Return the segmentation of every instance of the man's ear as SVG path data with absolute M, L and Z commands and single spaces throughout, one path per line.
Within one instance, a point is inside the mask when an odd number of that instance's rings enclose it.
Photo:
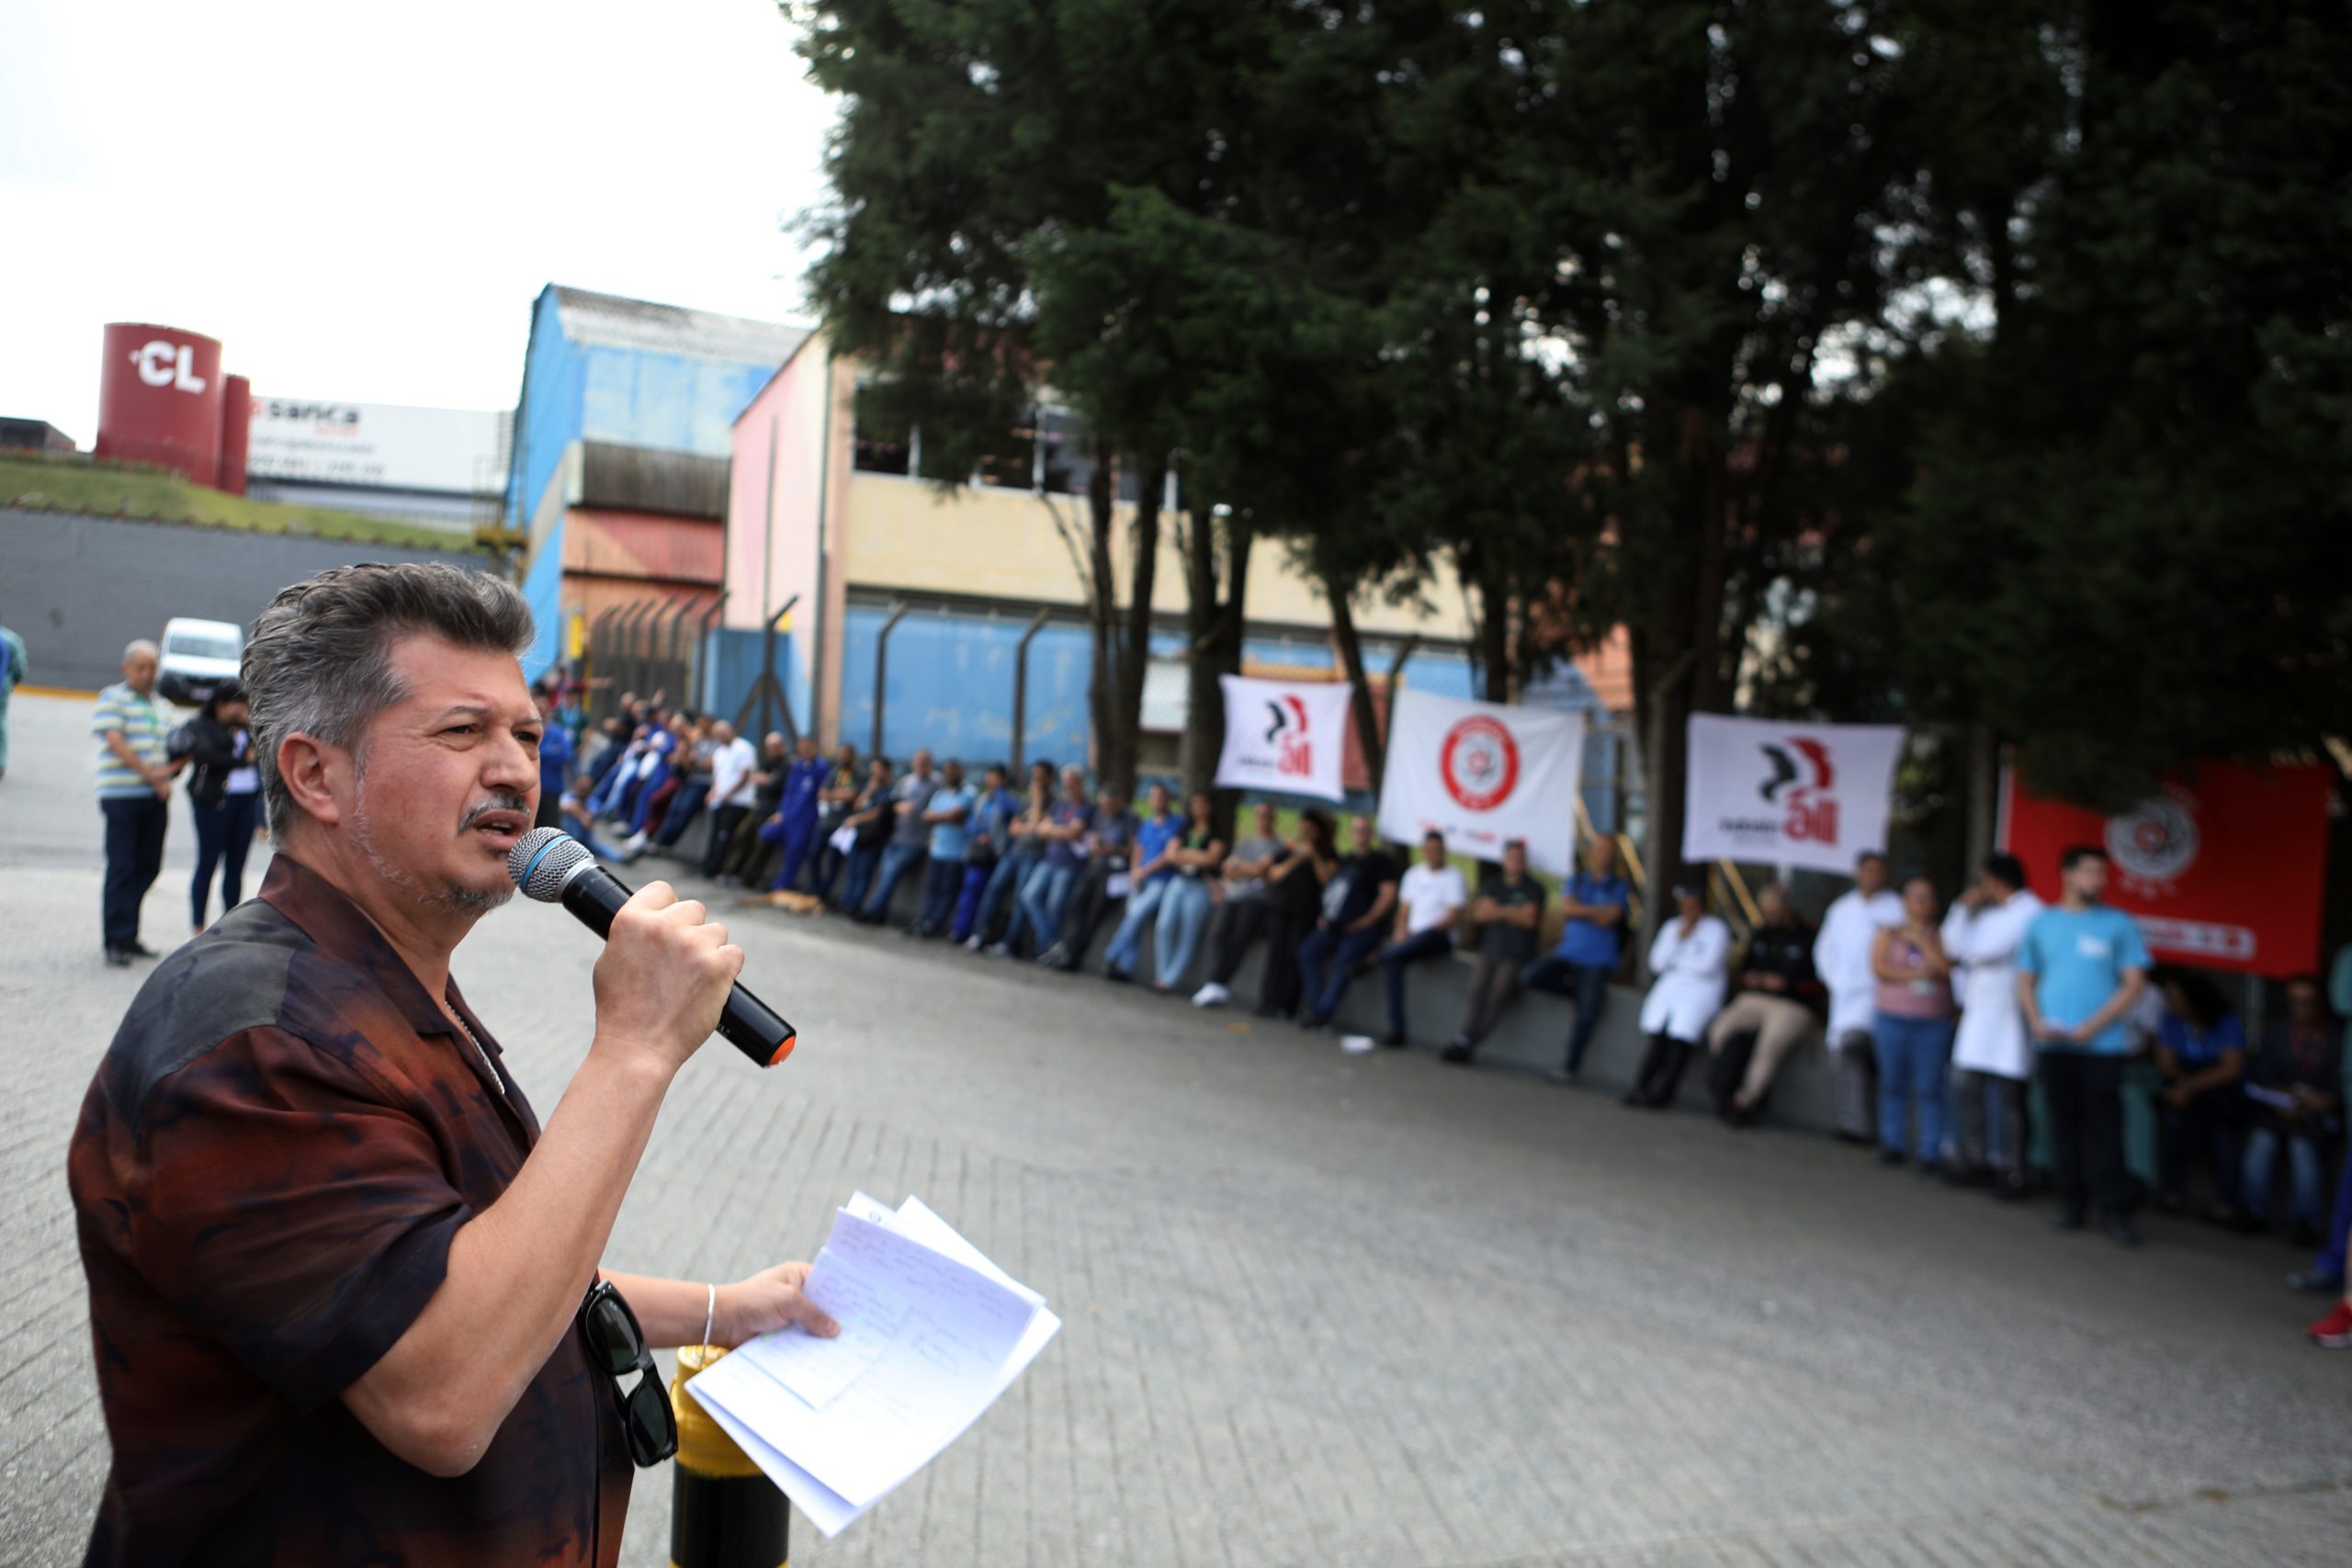
M 349 753 L 299 731 L 280 740 L 276 760 L 279 776 L 297 810 L 328 828 L 339 825 L 356 795 L 356 772 Z

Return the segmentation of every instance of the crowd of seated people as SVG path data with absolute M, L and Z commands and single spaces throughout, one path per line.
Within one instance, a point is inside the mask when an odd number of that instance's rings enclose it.
M 1778 884 L 1758 892 L 1747 938 L 1738 941 L 1697 882 L 1677 886 L 1647 945 L 1640 1054 L 1623 1103 L 1653 1112 L 1676 1104 L 1694 1062 L 1709 1105 L 1733 1129 L 1758 1122 L 1786 1065 L 1816 1048 L 1831 1069 L 1838 1135 L 1875 1150 L 1878 1161 L 2014 1201 L 2047 1192 L 2061 1230 L 2098 1228 L 2132 1247 L 2144 1204 L 2319 1249 L 2295 1288 L 2340 1293 L 2352 1188 L 2328 1175 L 2343 1134 L 2344 1011 L 2352 1008 L 2352 950 L 2332 979 L 2299 976 L 2256 1041 L 2208 976 L 2152 964 L 2133 921 L 2105 903 L 2106 854 L 2086 846 L 2064 857 L 2061 901 L 2045 906 L 2013 856 L 1994 853 L 1950 902 L 1926 875 L 1894 884 L 1883 855 L 1865 854 L 1816 929 Z M 1596 838 L 1554 897 L 1513 842 L 1472 887 L 1434 833 L 1404 856 L 1381 844 L 1371 819 L 1306 809 L 1285 838 L 1271 802 L 1252 802 L 1228 844 L 1205 795 L 1182 802 L 1154 783 L 1138 808 L 1075 769 L 1038 761 L 1019 785 L 997 764 L 972 779 L 919 750 L 906 767 L 771 734 L 757 752 L 721 720 L 640 706 L 590 739 L 558 808 L 565 825 L 611 859 L 677 846 L 698 813 L 711 819 L 698 865 L 719 883 L 795 897 L 863 923 L 883 924 L 901 886 L 920 888 L 905 934 L 1074 974 L 1108 931 L 1097 973 L 1207 1009 L 1227 1006 L 1250 953 L 1261 951 L 1257 1015 L 1332 1031 L 1356 978 L 1379 973 L 1383 1029 L 1344 1038 L 1351 1050 L 1407 1044 L 1409 974 L 1439 957 L 1466 959 L 1458 1019 L 1440 1057 L 1464 1066 L 1525 993 L 1549 993 L 1568 1003 L 1556 1082 L 1576 1083 L 1625 958 L 1634 899 L 1610 838 Z M 2148 1087 L 2156 1135 L 2156 1179 L 2147 1190 L 2124 1168 L 2126 1083 Z M 2352 1345 L 2352 1307 L 2341 1305 L 2312 1337 Z

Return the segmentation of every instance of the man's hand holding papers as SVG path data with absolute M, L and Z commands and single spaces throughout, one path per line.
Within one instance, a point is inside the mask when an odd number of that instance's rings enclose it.
M 895 1213 L 860 1193 L 837 1216 L 832 1235 L 801 1287 L 809 1301 L 840 1322 L 840 1337 L 826 1340 L 791 1326 L 755 1337 L 689 1382 L 688 1390 L 821 1530 L 835 1535 L 958 1437 L 1013 1382 L 1061 1325 L 1038 1294 L 1012 1280 L 918 1200 L 910 1198 Z

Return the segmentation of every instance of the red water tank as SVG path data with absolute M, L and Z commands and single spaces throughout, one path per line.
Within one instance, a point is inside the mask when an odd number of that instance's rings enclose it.
M 223 379 L 220 372 L 220 344 L 214 339 L 177 329 L 145 323 L 108 323 L 105 328 L 99 423 L 95 449 L 96 457 L 141 462 L 169 468 L 201 485 L 216 485 L 222 445 Z
M 244 495 L 247 488 L 247 465 L 251 430 L 252 400 L 249 378 L 231 374 L 224 378 L 218 488 L 231 494 Z

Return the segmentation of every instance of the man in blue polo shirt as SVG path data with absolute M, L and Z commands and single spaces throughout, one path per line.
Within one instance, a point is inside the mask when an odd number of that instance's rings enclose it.
M 2122 1071 L 2131 1044 L 2123 1019 L 2144 988 L 2150 960 L 2139 930 L 2129 916 L 2101 904 L 2109 863 L 2103 849 L 2086 845 L 2067 849 L 2061 859 L 2062 902 L 2038 915 L 2028 928 L 2016 957 L 2019 1003 L 2037 1050 L 2049 1110 L 2059 1229 L 2080 1229 L 2094 1203 L 2109 1235 L 2121 1246 L 2137 1246 L 2122 1159 Z
M 1613 836 L 1598 836 L 1591 840 L 1585 853 L 1589 869 L 1572 875 L 1563 892 L 1560 904 L 1566 921 L 1552 953 L 1528 964 L 1520 976 L 1521 986 L 1570 998 L 1576 1014 L 1562 1066 L 1550 1075 L 1555 1082 L 1573 1082 L 1607 1003 L 1608 982 L 1617 970 L 1631 887 L 1617 871 L 1617 845 Z

